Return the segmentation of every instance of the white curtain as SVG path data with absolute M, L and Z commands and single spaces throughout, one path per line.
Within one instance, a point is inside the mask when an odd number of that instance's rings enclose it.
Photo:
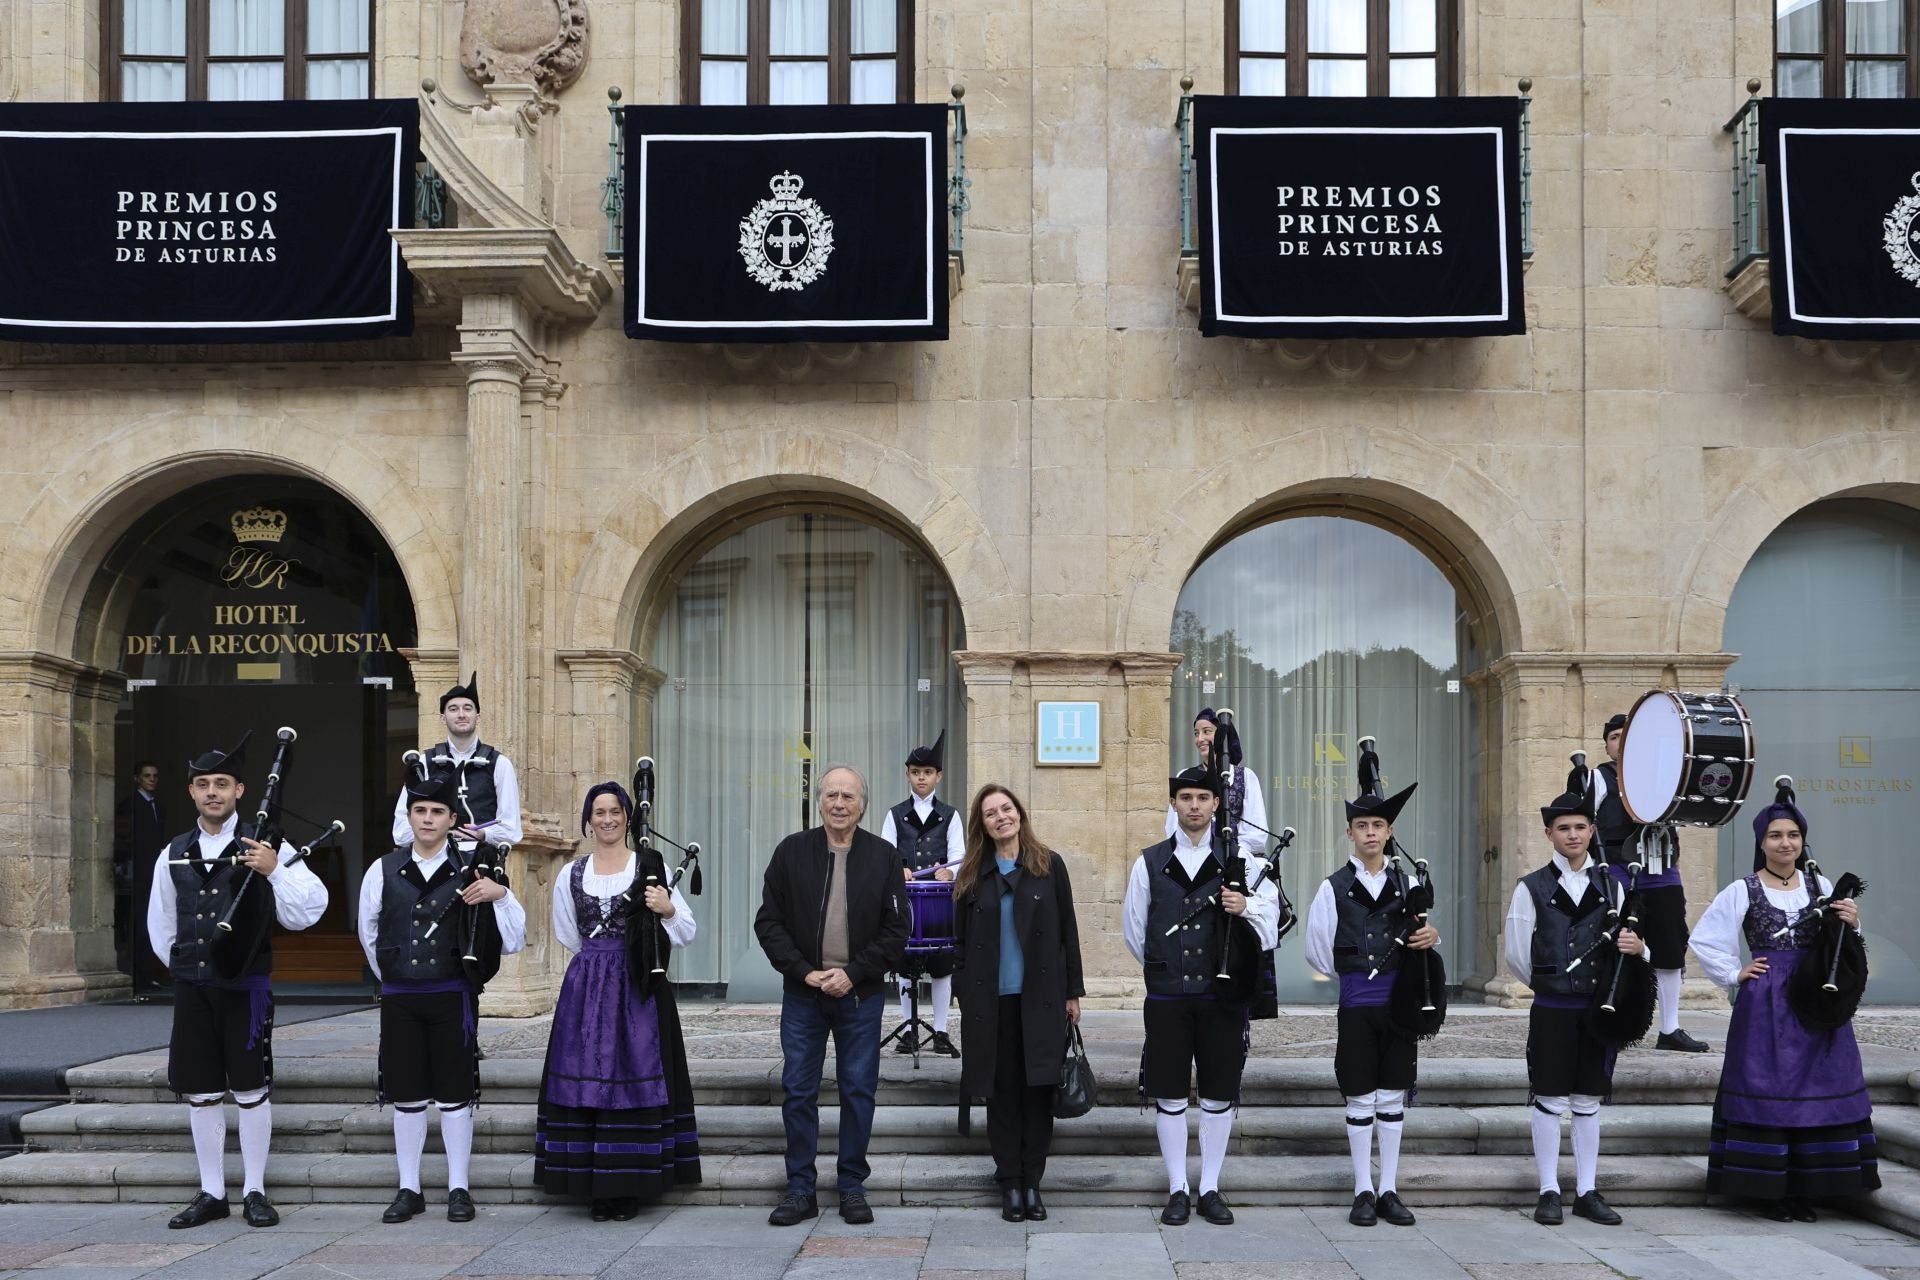
M 886 104 L 895 102 L 898 98 L 896 59 L 862 59 L 851 62 L 850 101 L 855 104 Z
M 1308 94 L 1315 97 L 1366 96 L 1366 63 L 1358 59 L 1311 59 L 1308 70 Z
M 1392 59 L 1389 65 L 1389 90 L 1392 97 L 1431 97 L 1437 94 L 1437 64 L 1434 59 L 1416 58 Z
M 355 99 L 369 96 L 368 74 L 370 65 L 363 59 L 329 59 L 307 62 L 307 99 Z
M 1291 824 L 1300 833 L 1282 864 L 1285 887 L 1302 919 L 1321 880 L 1348 858 L 1343 803 L 1357 794 L 1358 737 L 1377 737 L 1389 794 L 1417 780 L 1419 787 L 1395 829 L 1407 852 L 1430 860 L 1440 898 L 1436 921 L 1444 937 L 1464 944 L 1471 936 L 1479 847 L 1467 780 L 1471 722 L 1469 694 L 1457 690 L 1464 654 L 1455 589 L 1420 552 L 1391 533 L 1354 520 L 1307 516 L 1261 526 L 1224 545 L 1193 573 L 1179 597 L 1171 645 L 1185 659 L 1175 677 L 1170 731 L 1175 769 L 1198 761 L 1190 741 L 1193 717 L 1204 706 L 1233 708 L 1249 766 L 1259 773 L 1273 832 Z M 1336 992 L 1307 969 L 1297 935 L 1282 946 L 1278 968 L 1282 996 L 1294 1000 L 1332 1000 Z M 1449 957 L 1449 974 L 1464 975 L 1474 962 L 1467 951 Z
M 282 63 L 276 62 L 212 63 L 208 65 L 208 99 L 216 101 L 237 101 L 278 100 L 284 96 L 283 86 L 284 68 Z
M 123 17 L 123 53 L 135 54 L 184 56 L 185 50 L 186 0 L 124 0 Z
M 1778 53 L 1823 53 L 1822 36 L 1822 0 L 1776 0 L 1776 40 Z
M 130 102 L 153 101 L 184 101 L 186 97 L 186 67 L 184 63 L 126 62 L 122 64 L 121 100 Z
M 1845 17 L 1846 33 L 1846 52 L 1851 53 L 1899 53 L 1904 51 L 1903 0 L 1848 0 Z
M 280 55 L 284 50 L 284 0 L 209 0 L 209 54 L 214 57 L 260 55 Z
M 850 52 L 855 55 L 897 52 L 896 37 L 897 0 L 852 0 L 851 23 L 852 27 Z
M 1391 0 L 1389 11 L 1389 51 L 1396 53 L 1417 53 L 1437 50 L 1436 35 L 1436 0 Z
M 1855 98 L 1899 98 L 1905 96 L 1905 68 L 1903 62 L 1888 60 L 1849 61 L 1847 65 L 1847 96 Z
M 701 63 L 700 103 L 706 105 L 745 105 L 747 101 L 747 66 L 745 62 L 705 60 Z
M 769 102 L 774 105 L 797 105 L 824 104 L 829 101 L 828 64 L 823 62 L 774 62 L 769 65 Z
M 1308 50 L 1317 53 L 1365 53 L 1367 49 L 1367 0 L 1308 0 Z
M 828 52 L 828 0 L 770 0 L 769 52 L 774 56 L 826 56 Z
M 746 0 L 701 0 L 701 52 L 707 54 L 745 56 L 747 52 L 746 38 L 747 8 Z
M 1239 41 L 1240 50 L 1273 53 L 1284 52 L 1286 48 L 1287 0 L 1239 0 Z M 1242 82 L 1244 92 L 1245 72 L 1243 67 Z
M 308 0 L 308 31 L 306 52 L 310 54 L 363 53 L 370 49 L 368 27 L 369 7 L 365 0 Z M 357 96 L 343 94 L 335 96 Z
M 736 533 L 708 552 L 684 575 L 662 621 L 651 660 L 667 676 L 655 702 L 653 752 L 661 767 L 660 823 L 676 839 L 699 838 L 706 850 L 706 896 L 695 904 L 701 933 L 676 970 L 684 982 L 726 982 L 732 998 L 774 997 L 779 989 L 751 931 L 765 866 L 780 838 L 817 822 L 810 791 L 827 762 L 846 761 L 866 772 L 873 794 L 863 826 L 877 833 L 887 807 L 904 794 L 903 763 L 907 751 L 947 729 L 945 800 L 965 805 L 963 703 L 950 655 L 962 642 L 958 609 L 942 574 L 913 550 L 887 533 L 843 516 L 780 515 Z

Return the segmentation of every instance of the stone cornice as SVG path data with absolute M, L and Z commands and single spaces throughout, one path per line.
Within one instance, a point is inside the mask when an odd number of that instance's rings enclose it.
M 1118 666 L 1133 684 L 1143 677 L 1148 680 L 1169 678 L 1184 658 L 1178 653 L 1145 651 L 965 650 L 952 655 L 968 683 L 1008 683 L 1016 666 L 1053 683 L 1063 678 L 1104 682 L 1112 669 Z
M 552 227 L 463 227 L 398 229 L 392 232 L 414 276 L 438 303 L 477 294 L 513 296 L 544 322 L 591 322 L 613 294 L 614 281 L 604 268 L 587 264 L 575 256 Z
M 657 689 L 665 680 L 665 673 L 647 663 L 631 650 L 623 649 L 560 650 L 555 655 L 576 680 L 587 679 L 613 682 L 627 688 Z

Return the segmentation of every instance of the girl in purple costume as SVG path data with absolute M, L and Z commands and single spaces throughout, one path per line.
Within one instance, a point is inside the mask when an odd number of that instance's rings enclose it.
M 665 890 L 666 870 L 657 851 L 641 855 L 626 847 L 632 801 L 619 783 L 610 781 L 592 787 L 583 806 L 582 831 L 593 839 L 592 852 L 568 866 L 556 880 L 552 913 L 554 939 L 577 954 L 566 972 L 556 1005 L 540 1093 L 535 1147 L 536 1177 L 546 1193 L 591 1198 L 594 1221 L 631 1219 L 642 1203 L 657 1200 L 674 1186 L 698 1184 L 701 1176 L 693 1099 L 672 985 L 663 977 L 644 991 L 630 977 L 626 941 L 630 904 L 641 907 L 650 926 L 663 929 L 671 948 L 684 948 L 695 936 L 695 920 L 679 890 Z M 632 903 L 634 882 L 650 873 L 659 880 Z
M 1785 785 L 1774 802 L 1756 815 L 1754 873 L 1720 891 L 1694 931 L 1690 944 L 1708 978 L 1737 992 L 1709 1142 L 1709 1191 L 1759 1201 L 1768 1219 L 1814 1222 L 1813 1199 L 1852 1196 L 1880 1187 L 1870 1105 L 1857 1043 L 1850 1025 L 1831 1033 L 1811 1033 L 1790 1010 L 1786 994 L 1789 977 L 1818 942 L 1818 922 L 1811 918 L 1803 851 L 1808 822 Z M 1834 915 L 1858 929 L 1858 904 L 1844 899 L 1832 905 Z M 1739 955 L 1743 939 L 1754 958 L 1743 967 Z M 1818 893 L 1831 892 L 1827 878 L 1819 876 Z

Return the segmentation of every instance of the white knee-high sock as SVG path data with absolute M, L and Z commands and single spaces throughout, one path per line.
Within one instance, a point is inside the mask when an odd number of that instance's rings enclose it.
M 1677 968 L 1668 970 L 1655 970 L 1658 1004 L 1658 1029 L 1661 1034 L 1671 1034 L 1679 1029 L 1679 1007 L 1682 979 L 1682 970 Z
M 216 1198 L 225 1198 L 224 1158 L 227 1123 L 224 1105 L 217 1102 L 210 1105 L 190 1105 L 190 1128 L 203 1192 Z
M 1576 1195 L 1584 1195 L 1595 1190 L 1600 1141 L 1599 1098 L 1575 1095 L 1571 1101 L 1571 1134 L 1576 1176 Z
M 946 1033 L 949 1025 L 949 1007 L 952 997 L 952 976 L 936 977 L 931 980 L 932 1012 L 931 1024 L 936 1033 Z
M 1379 1163 L 1379 1193 L 1383 1195 L 1396 1190 L 1396 1176 L 1404 1125 L 1404 1090 L 1381 1090 L 1376 1093 L 1375 1129 L 1377 1136 Z
M 1558 1165 L 1560 1146 L 1560 1119 L 1567 1105 L 1566 1098 L 1537 1098 L 1530 1114 L 1532 1144 L 1541 1193 L 1559 1192 Z
M 1186 1113 L 1187 1103 L 1183 1100 L 1156 1100 L 1156 1132 L 1169 1183 L 1169 1195 L 1188 1190 L 1186 1167 L 1188 1133 Z
M 450 1190 L 467 1188 L 469 1183 L 470 1161 L 474 1130 L 472 1107 L 464 1105 L 455 1109 L 440 1109 L 440 1129 L 448 1163 L 448 1186 Z
M 1201 1098 L 1200 1102 L 1201 1112 L 1198 1123 L 1201 1166 L 1199 1192 L 1202 1196 L 1219 1190 L 1219 1180 L 1228 1146 L 1235 1112 L 1234 1103 Z
M 912 1017 L 912 1006 L 910 996 L 914 980 L 902 977 L 898 982 L 901 1017 L 903 1023 Z
M 252 1106 L 239 1108 L 238 1119 L 239 1137 L 244 1173 L 243 1193 L 264 1192 L 264 1177 L 268 1158 L 272 1127 L 272 1105 L 270 1100 L 263 1100 Z
M 1373 1134 L 1375 1126 L 1375 1093 L 1346 1096 L 1346 1123 L 1354 1176 L 1354 1196 L 1372 1193 L 1374 1189 L 1371 1164 Z
M 395 1148 L 398 1167 L 400 1188 L 417 1193 L 421 1191 L 420 1167 L 427 1134 L 426 1102 L 396 1104 L 394 1111 Z

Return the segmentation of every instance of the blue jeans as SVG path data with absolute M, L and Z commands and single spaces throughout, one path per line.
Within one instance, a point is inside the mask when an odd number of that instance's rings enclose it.
M 878 1076 L 881 1027 L 886 1001 L 877 995 L 863 1000 L 853 995 L 836 999 L 825 995 L 797 996 L 790 993 L 783 995 L 780 1030 L 783 1056 L 782 1082 L 788 1192 L 811 1196 L 815 1191 L 819 1125 L 817 1100 L 828 1038 L 831 1033 L 836 1056 L 840 1111 L 836 1186 L 841 1194 L 862 1193 L 871 1169 L 865 1155 L 871 1134 Z

